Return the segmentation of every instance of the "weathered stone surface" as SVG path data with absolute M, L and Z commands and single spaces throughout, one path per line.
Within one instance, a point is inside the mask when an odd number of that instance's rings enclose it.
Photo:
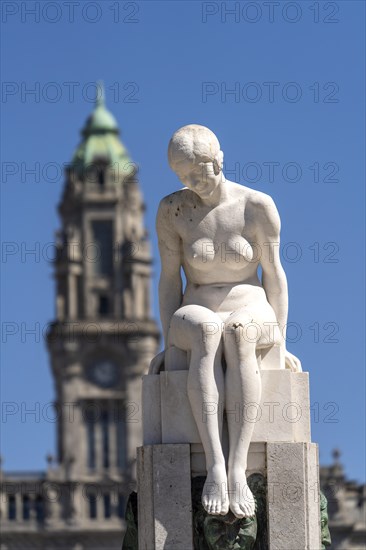
M 265 475 L 266 469 L 266 443 L 255 442 L 250 444 L 248 455 L 247 470 L 247 475 L 250 475 L 254 473 L 259 473 Z M 191 471 L 192 477 L 202 476 L 206 476 L 206 462 L 203 448 L 201 444 L 191 444 Z
M 305 490 L 307 514 L 308 518 L 306 526 L 308 531 L 309 549 L 320 548 L 319 543 L 319 531 L 321 523 L 320 510 L 320 496 L 319 473 L 318 448 L 316 444 L 308 444 L 304 447 L 305 469 Z
M 224 516 L 213 516 L 209 517 L 203 508 L 201 501 L 202 490 L 206 477 L 200 476 L 192 479 L 192 503 L 193 525 L 193 538 L 194 550 L 221 550 L 224 546 L 226 550 L 232 548 L 236 550 L 268 550 L 267 505 L 266 506 L 267 494 L 266 478 L 259 474 L 248 475 L 248 483 L 256 500 L 256 511 L 255 518 L 244 520 L 237 519 L 231 514 Z M 126 510 L 126 523 L 127 527 L 121 550 L 138 550 L 138 529 L 137 494 L 133 491 L 129 497 Z M 331 540 L 328 523 L 327 499 L 320 491 L 321 540 L 322 550 L 326 550 L 331 544 Z M 316 541 L 309 543 L 311 548 Z
M 140 447 L 138 453 L 139 491 L 138 495 L 139 527 L 139 550 L 193 550 L 192 534 L 190 454 L 189 445 L 185 444 L 177 445 L 159 445 Z
M 267 443 L 267 472 L 268 494 L 268 512 L 269 546 L 271 550 L 320 550 L 321 546 L 320 537 L 320 517 L 319 486 L 317 478 L 317 452 L 315 444 L 303 443 Z
M 201 441 L 195 421 L 191 409 L 187 391 L 187 383 L 188 371 L 176 371 L 172 372 L 163 372 L 160 374 L 161 408 L 162 443 L 201 443 Z
M 139 537 L 139 550 L 150 550 L 154 534 L 154 505 L 153 482 L 153 446 L 144 446 L 137 449 L 137 464 L 138 496 Z
M 303 442 L 311 440 L 310 433 L 310 419 L 309 398 L 308 373 L 293 373 L 288 370 L 265 370 L 261 372 L 262 384 L 262 396 L 253 434 L 252 441 L 298 441 Z M 255 420 L 255 409 L 250 413 Z
M 161 408 L 160 375 L 146 375 L 142 377 L 142 420 L 143 424 L 142 428 L 143 434 L 143 445 L 150 445 L 159 444 L 162 442 L 161 429 Z
M 293 373 L 288 370 L 265 370 L 261 372 L 262 382 L 262 395 L 260 404 L 242 412 L 239 407 L 233 409 L 228 414 L 236 414 L 239 420 L 244 413 L 255 423 L 252 442 L 279 441 L 310 442 L 310 418 L 308 373 Z M 187 392 L 187 371 L 174 371 L 172 372 L 161 372 L 160 376 L 154 375 L 148 375 L 143 378 L 143 395 L 147 402 L 143 407 L 143 416 L 145 443 L 153 440 L 157 442 L 161 430 L 162 443 L 201 443 L 195 421 L 192 414 Z M 161 406 L 161 417 L 159 413 L 159 402 Z

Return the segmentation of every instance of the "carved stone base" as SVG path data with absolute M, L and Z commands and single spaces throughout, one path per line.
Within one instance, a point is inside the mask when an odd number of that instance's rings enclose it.
M 210 516 L 204 510 L 200 501 L 205 477 L 199 476 L 191 478 L 191 450 L 189 444 L 169 444 L 144 446 L 138 449 L 138 550 L 222 550 L 320 550 L 329 544 L 329 532 L 326 525 L 326 512 L 324 500 L 320 501 L 318 470 L 317 445 L 312 443 L 265 442 L 264 447 L 266 468 L 260 467 L 260 473 L 252 473 L 247 479 L 257 502 L 256 519 L 237 519 L 230 513 L 225 516 Z M 137 550 L 137 542 L 134 538 L 137 532 L 132 519 L 132 525 L 122 550 Z M 134 515 L 133 509 L 137 506 L 130 501 L 127 517 L 128 523 Z M 324 529 L 322 535 L 324 547 L 321 542 L 320 508 Z M 130 544 L 135 540 L 135 546 Z

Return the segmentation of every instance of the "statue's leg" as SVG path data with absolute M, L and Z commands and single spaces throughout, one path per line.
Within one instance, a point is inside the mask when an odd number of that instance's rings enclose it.
M 222 336 L 222 321 L 216 314 L 204 307 L 195 305 L 189 305 L 181 308 L 172 316 L 169 332 L 169 344 L 176 346 L 189 352 L 190 359 L 187 390 L 191 407 L 198 429 L 206 457 L 207 478 L 202 495 L 202 503 L 207 512 L 211 514 L 227 514 L 229 507 L 227 495 L 227 481 L 225 461 L 222 449 L 221 436 L 224 393 L 224 379 L 221 360 L 222 356 L 221 340 Z
M 224 339 L 224 352 L 227 365 L 225 383 L 225 406 L 228 424 L 229 440 L 228 485 L 229 490 L 230 508 L 237 518 L 254 516 L 255 504 L 253 496 L 247 484 L 246 478 L 247 458 L 261 396 L 261 380 L 256 355 L 256 335 L 255 330 L 248 330 L 252 317 L 243 312 L 236 312 L 226 321 Z

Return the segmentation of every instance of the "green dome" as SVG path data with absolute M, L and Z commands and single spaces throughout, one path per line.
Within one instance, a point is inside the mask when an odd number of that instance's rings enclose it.
M 90 115 L 82 132 L 85 135 L 96 132 L 112 132 L 119 133 L 119 130 L 117 122 L 115 118 L 106 108 L 104 104 L 100 102 L 96 107 L 92 114 Z
M 100 97 L 97 99 L 95 109 L 88 118 L 84 127 L 81 133 L 83 138 L 81 142 L 74 153 L 71 165 L 77 172 L 84 173 L 94 162 L 103 160 L 109 164 L 123 176 L 131 175 L 134 171 L 134 167 L 124 146 L 119 137 L 119 128 L 116 119 L 106 108 L 104 103 L 103 90 L 101 89 Z

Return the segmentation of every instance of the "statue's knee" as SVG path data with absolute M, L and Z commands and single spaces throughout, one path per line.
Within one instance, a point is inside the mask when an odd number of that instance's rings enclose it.
M 212 345 L 217 346 L 220 342 L 222 337 L 223 329 L 223 324 L 219 318 L 211 318 L 213 319 L 203 321 L 200 323 L 199 328 L 200 334 L 201 332 L 202 344 L 206 347 Z
M 213 312 L 201 306 L 184 306 L 174 313 L 170 323 L 169 332 L 169 343 L 177 346 L 185 350 L 196 348 L 204 350 L 209 348 L 218 346 L 222 336 L 223 325 L 219 317 Z
M 244 353 L 252 353 L 255 348 L 257 343 L 260 338 L 260 327 L 251 320 L 241 319 L 243 320 L 237 320 L 233 319 L 225 325 L 223 337 L 225 349 L 229 349 L 234 347 Z

